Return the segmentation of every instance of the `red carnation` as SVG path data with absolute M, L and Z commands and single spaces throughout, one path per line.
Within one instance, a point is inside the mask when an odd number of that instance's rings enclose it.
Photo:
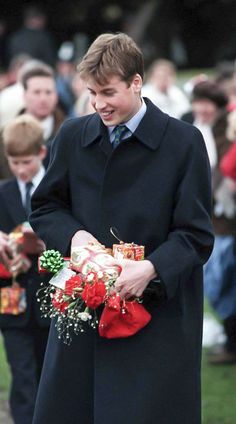
M 81 296 L 82 298 L 85 302 L 88 307 L 92 309 L 95 309 L 104 302 L 105 297 L 106 293 L 106 288 L 104 283 L 102 282 L 97 282 L 95 283 L 86 283 L 83 292 Z
M 57 289 L 54 294 L 53 298 L 52 299 L 52 305 L 58 310 L 63 313 L 69 305 L 69 303 L 63 300 L 63 296 L 64 294 L 62 290 L 61 289 Z
M 76 276 L 72 276 L 69 280 L 66 281 L 64 293 L 68 296 L 77 295 L 75 296 L 80 296 L 80 292 L 79 292 L 76 290 L 75 289 L 81 288 L 83 282 L 81 276 L 79 275 L 74 275 Z

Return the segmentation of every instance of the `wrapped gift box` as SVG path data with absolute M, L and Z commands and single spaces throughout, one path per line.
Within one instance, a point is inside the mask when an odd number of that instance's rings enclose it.
M 113 254 L 114 258 L 119 260 L 122 259 L 129 259 L 137 261 L 143 260 L 144 258 L 144 246 L 135 244 L 136 243 L 122 243 L 118 244 L 114 244 L 113 247 Z
M 98 244 L 90 244 L 92 245 L 81 246 L 75 247 L 71 249 L 71 268 L 76 271 L 86 275 L 90 272 L 98 272 L 100 271 L 106 274 L 110 278 L 117 278 L 121 271 L 121 267 L 115 263 L 113 258 L 107 251 L 104 247 Z

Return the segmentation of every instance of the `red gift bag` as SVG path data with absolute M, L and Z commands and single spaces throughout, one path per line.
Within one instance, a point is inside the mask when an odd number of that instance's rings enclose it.
M 108 300 L 105 306 L 100 319 L 98 331 L 100 336 L 111 339 L 112 338 L 123 338 L 131 336 L 136 333 L 149 323 L 151 316 L 149 312 L 145 309 L 143 305 L 139 303 L 135 300 L 129 301 L 122 301 L 118 295 L 112 295 Z

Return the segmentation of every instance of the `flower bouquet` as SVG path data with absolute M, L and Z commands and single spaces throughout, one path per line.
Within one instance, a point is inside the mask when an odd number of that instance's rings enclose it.
M 115 291 L 115 282 L 121 272 L 121 268 L 117 261 L 108 252 L 104 247 L 98 244 L 89 244 L 89 245 L 78 247 L 72 249 L 70 258 L 63 258 L 59 251 L 51 250 L 46 250 L 39 258 L 39 273 L 49 272 L 53 274 L 48 285 L 41 288 L 38 293 L 38 299 L 41 303 L 41 310 L 44 317 L 56 318 L 56 327 L 58 332 L 58 336 L 67 344 L 71 343 L 73 333 L 77 334 L 85 331 L 86 325 L 88 325 L 94 329 L 98 328 L 98 332 L 101 337 L 111 338 L 126 337 L 133 335 L 147 324 L 151 318 L 150 314 L 144 308 L 139 299 L 126 300 L 122 300 L 119 295 Z

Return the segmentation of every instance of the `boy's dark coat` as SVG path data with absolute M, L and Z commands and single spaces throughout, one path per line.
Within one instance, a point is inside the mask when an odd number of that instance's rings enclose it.
M 146 304 L 152 315 L 151 323 L 136 335 L 128 339 L 106 340 L 98 337 L 92 330 L 74 337 L 69 348 L 57 339 L 56 329 L 52 325 L 44 371 L 38 398 L 34 424 L 50 423 L 59 424 L 200 424 L 200 371 L 202 320 L 202 266 L 211 253 L 213 240 L 210 216 L 211 205 L 210 184 L 210 174 L 204 141 L 196 128 L 169 117 L 147 101 L 147 111 L 133 137 L 120 144 L 113 152 L 105 128 L 96 114 L 66 122 L 55 140 L 52 159 L 46 176 L 33 197 L 32 225 L 49 248 L 57 248 L 64 254 L 68 254 L 71 237 L 79 229 L 87 230 L 106 246 L 111 246 L 115 241 L 108 231 L 111 226 L 116 226 L 122 240 L 145 245 L 147 257 L 155 264 L 167 291 L 168 299 L 161 304 Z
M 5 314 L 0 314 L 0 328 L 15 328 L 24 327 L 28 324 L 33 311 L 34 318 L 35 318 L 40 327 L 47 327 L 49 324 L 49 320 L 41 317 L 40 309 L 36 297 L 36 293 L 40 286 L 40 277 L 37 271 L 37 255 L 30 255 L 29 259 L 32 261 L 32 266 L 27 273 L 21 275 L 16 279 L 21 285 L 26 288 L 27 304 L 28 306 L 26 312 L 17 316 Z M 27 220 L 26 214 L 22 204 L 20 192 L 15 178 L 11 179 L 0 183 L 0 230 L 6 233 L 10 233 L 17 226 Z M 0 286 L 5 286 L 10 285 L 11 281 L 7 280 L 3 281 L 0 280 Z

